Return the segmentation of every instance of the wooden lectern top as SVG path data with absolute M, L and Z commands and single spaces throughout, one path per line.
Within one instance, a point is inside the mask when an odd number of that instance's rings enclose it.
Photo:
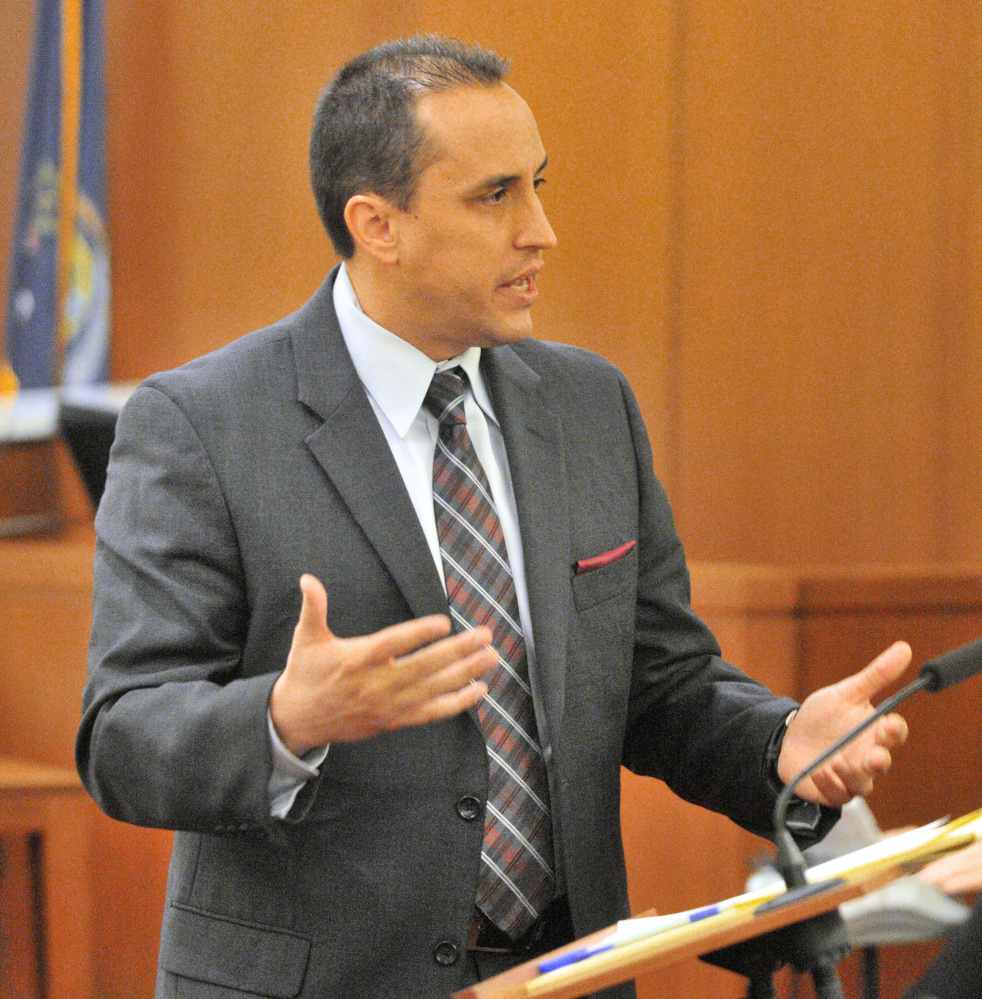
M 881 841 L 809 869 L 809 881 L 835 886 L 778 908 L 759 909 L 768 898 L 780 899 L 782 891 L 765 889 L 727 900 L 726 907 L 714 915 L 627 943 L 541 975 L 538 966 L 549 958 L 603 940 L 617 929 L 613 926 L 456 993 L 454 999 L 573 999 L 689 958 L 702 956 L 753 939 L 832 910 L 847 901 L 876 890 L 900 876 L 918 869 L 930 860 L 982 840 L 982 809 L 950 821 L 940 820 Z
M 457 993 L 453 999 L 573 999 L 689 958 L 693 958 L 751 939 L 833 909 L 849 900 L 877 889 L 912 870 L 909 864 L 898 864 L 858 875 L 842 885 L 784 908 L 756 916 L 753 908 L 733 908 L 715 916 L 621 946 L 585 961 L 562 968 L 545 975 L 538 974 L 538 965 L 549 957 L 602 940 L 616 928 L 610 927 Z

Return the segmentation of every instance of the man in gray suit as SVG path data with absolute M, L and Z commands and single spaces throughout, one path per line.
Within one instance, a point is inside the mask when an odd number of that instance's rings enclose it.
M 629 911 L 619 824 L 619 766 L 663 779 L 678 793 L 767 836 L 776 788 L 870 709 L 870 699 L 905 669 L 910 649 L 898 643 L 858 675 L 813 695 L 797 710 L 721 660 L 716 640 L 690 609 L 686 564 L 633 394 L 621 374 L 592 353 L 530 339 L 537 276 L 555 239 L 539 199 L 547 158 L 529 107 L 504 81 L 505 66 L 494 54 L 427 37 L 380 47 L 347 65 L 320 100 L 311 141 L 311 172 L 319 209 L 343 264 L 300 311 L 181 369 L 149 378 L 120 416 L 104 499 L 99 510 L 90 670 L 78 743 L 78 768 L 98 804 L 120 820 L 176 830 L 161 948 L 158 997 L 437 997 L 623 917 Z M 796 826 L 804 838 L 821 834 L 832 807 L 869 788 L 906 732 L 894 715 L 803 787 Z M 458 545 L 482 552 L 460 572 Z

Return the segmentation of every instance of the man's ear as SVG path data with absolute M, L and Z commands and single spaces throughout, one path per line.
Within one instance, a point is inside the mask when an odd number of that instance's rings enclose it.
M 399 213 L 398 208 L 388 199 L 373 193 L 365 193 L 352 196 L 345 206 L 344 217 L 355 247 L 384 264 L 390 265 L 398 262 L 397 217 Z

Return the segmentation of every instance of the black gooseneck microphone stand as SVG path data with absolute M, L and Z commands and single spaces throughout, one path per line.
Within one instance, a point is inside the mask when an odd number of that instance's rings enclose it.
M 774 999 L 773 973 L 789 962 L 798 972 L 811 972 L 818 999 L 845 999 L 835 965 L 852 950 L 844 924 L 837 908 L 754 939 L 705 955 L 702 959 L 750 978 L 747 999 Z M 917 679 L 881 704 L 875 711 L 831 746 L 783 788 L 776 801 L 773 813 L 774 842 L 777 852 L 776 864 L 788 890 L 757 908 L 756 914 L 773 911 L 825 892 L 844 883 L 840 878 L 811 884 L 807 881 L 805 860 L 787 825 L 787 810 L 798 786 L 878 720 L 919 690 L 940 691 L 982 670 L 982 643 L 981 639 L 942 655 L 923 665 Z

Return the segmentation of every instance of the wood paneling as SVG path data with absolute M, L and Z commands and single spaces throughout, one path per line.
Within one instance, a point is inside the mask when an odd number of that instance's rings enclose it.
M 982 462 L 978 461 L 982 448 L 982 294 L 982 8 L 975 3 L 949 4 L 944 70 L 951 83 L 947 91 L 947 116 L 951 125 L 944 148 L 944 193 L 949 207 L 940 236 L 944 280 L 939 301 L 945 367 L 939 390 L 944 400 L 944 432 L 938 448 L 942 464 L 941 555 L 948 559 L 979 559 L 982 544 Z
M 0 949 L 0 980 L 3 999 L 38 999 L 42 986 L 43 970 L 39 959 L 38 944 L 41 933 L 40 919 L 36 907 L 28 903 L 34 896 L 37 867 L 31 839 L 25 836 L 3 835 L 0 839 L 0 901 L 0 939 L 4 945 Z
M 982 557 L 980 444 L 982 375 L 980 192 L 982 153 L 979 7 L 936 0 L 853 0 L 804 8 L 790 0 L 670 0 L 631 5 L 428 0 L 277 4 L 108 1 L 109 150 L 115 310 L 114 374 L 128 379 L 182 362 L 299 306 L 333 261 L 308 192 L 305 161 L 309 118 L 319 89 L 348 56 L 383 38 L 434 29 L 489 44 L 514 59 L 513 83 L 530 100 L 552 158 L 546 204 L 560 239 L 547 267 L 535 324 L 539 335 L 595 348 L 622 366 L 635 386 L 652 435 L 656 467 L 669 485 L 684 540 L 694 557 L 779 563 L 885 561 Z M 11 218 L 29 30 L 24 4 L 0 0 L 0 16 L 14 55 L 2 72 L 0 222 Z
M 32 913 L 33 933 L 26 934 L 29 945 L 36 939 L 40 945 L 25 949 L 4 939 L 0 963 L 15 955 L 26 968 L 13 969 L 14 996 L 33 984 L 47 999 L 93 999 L 92 875 L 90 829 L 91 803 L 84 792 L 74 768 L 57 767 L 0 756 L 0 829 L 5 841 L 16 836 L 33 847 L 29 853 L 23 866 L 34 875 L 31 886 L 10 882 L 5 887 L 24 892 L 23 897 L 37 899 Z M 4 894 L 4 916 L 19 908 Z M 26 979 L 25 970 L 37 972 L 33 983 Z M 7 978 L 0 978 L 6 999 Z
M 780 562 L 897 560 L 941 557 L 943 402 L 939 390 L 953 363 L 945 346 L 946 318 L 938 309 L 950 276 L 942 272 L 947 244 L 962 221 L 951 217 L 952 192 L 946 174 L 952 130 L 950 93 L 955 84 L 945 52 L 950 45 L 948 5 L 940 2 L 851 2 L 816 5 L 736 0 L 688 5 L 683 192 L 682 346 L 679 473 L 675 488 L 682 531 L 696 557 Z
M 945 567 L 917 566 L 812 569 L 802 574 L 800 599 L 799 696 L 852 673 L 898 637 L 909 641 L 915 654 L 907 683 L 926 660 L 982 635 L 982 574 L 978 565 Z M 919 693 L 899 708 L 911 730 L 907 745 L 896 755 L 892 771 L 879 781 L 868 801 L 883 829 L 924 823 L 949 814 L 955 816 L 982 807 L 982 676 L 937 694 Z M 907 986 L 920 975 L 941 948 L 936 942 L 908 947 L 886 947 L 881 950 L 882 999 L 900 999 Z M 861 995 L 858 956 L 853 956 L 842 968 L 848 995 Z M 802 999 L 813 993 L 804 989 Z
M 932 565 L 798 568 L 698 563 L 692 564 L 693 604 L 719 638 L 725 657 L 777 691 L 801 699 L 815 689 L 850 676 L 898 638 L 909 640 L 915 652 L 910 677 L 924 661 L 982 634 L 982 565 L 951 567 Z M 725 820 L 674 798 L 662 785 L 623 774 L 623 820 L 633 911 L 671 911 L 701 905 L 742 891 L 754 859 L 774 853 L 769 844 L 739 830 Z M 908 744 L 897 754 L 892 772 L 878 781 L 870 803 L 883 830 L 924 823 L 943 816 L 963 814 L 982 806 L 982 676 L 943 693 L 915 695 L 901 710 L 911 728 Z M 677 995 L 743 995 L 742 979 L 692 961 L 639 980 L 640 999 L 664 999 Z M 885 948 L 881 954 L 883 999 L 896 999 L 938 951 L 938 944 Z M 847 996 L 862 994 L 858 954 L 842 966 Z M 784 977 L 782 995 L 812 996 L 811 984 Z
M 108 0 L 107 49 L 111 210 L 114 277 L 114 371 L 118 378 L 135 378 L 194 357 L 300 307 L 334 262 L 309 192 L 306 164 L 307 134 L 316 99 L 324 83 L 346 59 L 393 32 L 408 30 L 412 5 L 302 2 L 273 5 L 222 0 L 204 5 L 185 0 L 147 5 L 136 0 Z

